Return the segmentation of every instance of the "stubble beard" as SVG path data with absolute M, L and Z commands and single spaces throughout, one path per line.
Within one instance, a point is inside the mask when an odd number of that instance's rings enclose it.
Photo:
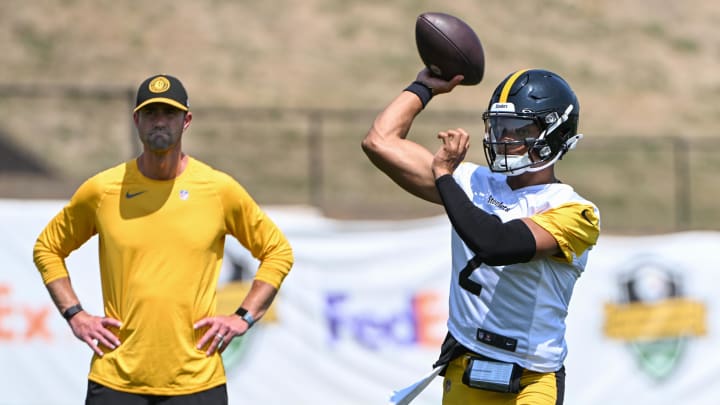
M 154 152 L 160 152 L 169 150 L 176 143 L 177 139 L 169 131 L 161 130 L 157 130 L 149 133 L 146 139 L 146 142 L 150 150 Z

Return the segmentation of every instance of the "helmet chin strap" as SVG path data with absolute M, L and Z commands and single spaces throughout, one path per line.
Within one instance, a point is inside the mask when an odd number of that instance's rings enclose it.
M 493 170 L 505 175 L 518 175 L 527 171 L 532 163 L 528 153 L 521 155 L 504 155 L 498 154 L 492 166 Z
M 529 151 L 522 155 L 497 155 L 496 159 L 493 163 L 492 168 L 507 176 L 513 176 L 522 174 L 526 172 L 538 172 L 556 163 L 566 152 L 575 148 L 579 140 L 583 138 L 583 134 L 576 134 L 568 139 L 564 144 L 561 152 L 557 153 L 552 159 L 539 166 L 532 166 L 533 163 L 529 156 Z

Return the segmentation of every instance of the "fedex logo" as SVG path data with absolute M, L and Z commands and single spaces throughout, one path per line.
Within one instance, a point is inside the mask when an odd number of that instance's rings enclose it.
M 447 299 L 434 291 L 420 291 L 408 297 L 402 297 L 394 301 L 382 299 L 354 296 L 347 292 L 327 293 L 325 300 L 325 312 L 330 339 L 333 343 L 350 340 L 371 350 L 379 350 L 387 347 L 410 346 L 439 347 L 446 333 Z
M 42 340 L 48 342 L 52 341 L 54 336 L 50 327 L 50 316 L 53 308 L 50 303 L 42 304 L 22 304 L 14 302 L 10 299 L 12 292 L 11 285 L 0 282 L 0 344 L 8 342 L 22 342 L 26 343 L 35 340 Z

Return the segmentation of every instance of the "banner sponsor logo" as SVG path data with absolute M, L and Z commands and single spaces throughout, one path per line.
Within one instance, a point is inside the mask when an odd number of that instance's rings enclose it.
M 56 336 L 49 323 L 49 318 L 54 308 L 51 304 L 40 304 L 36 303 L 32 304 L 14 301 L 12 294 L 12 286 L 7 283 L 0 283 L 0 342 L 9 343 L 25 343 L 36 340 L 40 340 L 50 342 L 54 340 Z
M 604 332 L 606 337 L 627 342 L 641 369 L 655 379 L 664 379 L 671 375 L 683 353 L 688 338 L 707 335 L 706 307 L 703 303 L 684 296 L 680 274 L 684 273 L 681 267 L 658 256 L 640 256 L 629 262 L 627 268 L 622 271 L 619 285 L 621 294 L 621 302 L 605 304 L 605 319 Z
M 447 310 L 446 297 L 435 291 L 418 291 L 399 299 L 382 301 L 363 295 L 357 291 L 347 292 L 328 292 L 325 297 L 325 313 L 330 341 L 336 343 L 343 341 L 352 341 L 369 350 L 381 350 L 385 348 L 410 347 L 421 347 L 436 348 L 440 346 L 446 330 Z

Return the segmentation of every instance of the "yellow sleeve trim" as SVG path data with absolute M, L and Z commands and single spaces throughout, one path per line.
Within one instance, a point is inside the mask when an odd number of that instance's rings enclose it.
M 565 261 L 569 263 L 576 257 L 581 255 L 590 247 L 596 244 L 600 231 L 599 215 L 593 205 L 579 203 L 569 203 L 529 217 L 536 223 L 551 234 L 557 242 Z

